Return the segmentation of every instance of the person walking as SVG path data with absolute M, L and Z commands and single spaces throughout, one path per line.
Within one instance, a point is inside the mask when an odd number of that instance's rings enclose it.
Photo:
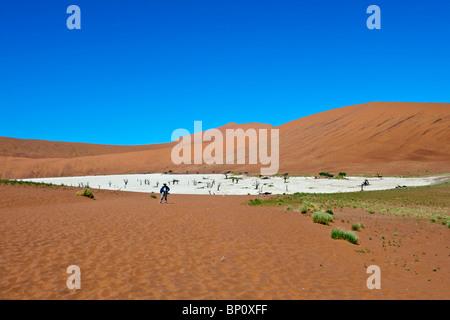
M 170 190 L 170 188 L 166 185 L 168 184 L 164 183 L 162 188 L 160 190 L 161 195 L 160 202 L 161 204 L 162 202 L 162 200 L 165 199 L 165 203 L 167 203 L 167 196 Z

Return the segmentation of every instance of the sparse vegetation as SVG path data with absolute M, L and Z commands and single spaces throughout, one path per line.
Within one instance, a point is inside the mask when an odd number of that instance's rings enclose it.
M 300 206 L 299 211 L 303 214 L 305 214 L 309 212 L 311 213 L 316 211 L 320 210 L 319 206 L 313 203 L 309 202 L 305 202 Z M 284 201 L 280 199 L 279 203 L 281 203 Z
M 358 242 L 358 237 L 353 232 L 344 230 L 345 229 L 337 228 L 333 228 L 331 232 L 331 237 L 334 239 L 343 239 L 348 241 L 353 244 L 357 244 Z
M 325 177 L 329 178 L 333 178 L 334 176 L 334 175 L 327 172 L 320 172 L 319 175 Z
M 358 231 L 362 228 L 364 228 L 364 224 L 360 223 L 355 223 L 353 224 L 352 225 L 352 230 L 357 231 Z
M 86 188 L 85 189 L 78 191 L 77 191 L 76 195 L 79 196 L 83 196 L 93 199 L 94 197 L 93 192 L 90 190 Z
M 316 223 L 327 225 L 334 220 L 332 216 L 325 212 L 319 211 L 313 214 L 313 222 Z
M 14 180 L 4 179 L 0 179 L 0 184 L 20 185 L 26 185 L 45 186 L 57 186 L 51 183 L 35 182 L 30 181 Z
M 445 221 L 449 220 L 448 215 L 450 204 L 450 182 L 442 183 L 443 184 L 421 187 L 411 187 L 387 190 L 342 193 L 323 194 L 307 193 L 295 193 L 291 195 L 280 195 L 261 200 L 258 205 L 274 206 L 279 204 L 288 205 L 298 205 L 301 213 L 320 211 L 323 208 L 352 208 L 364 210 L 370 214 L 378 213 L 382 214 L 409 217 L 425 218 L 429 221 L 439 219 Z
M 255 199 L 251 199 L 249 203 L 249 205 L 254 206 L 261 205 L 263 202 L 263 200 L 257 198 Z
M 300 211 L 302 214 L 306 214 L 308 212 L 308 208 L 306 204 L 302 204 L 304 205 L 300 207 Z

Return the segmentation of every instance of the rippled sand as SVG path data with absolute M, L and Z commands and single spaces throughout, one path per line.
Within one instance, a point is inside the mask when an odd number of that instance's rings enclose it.
M 347 242 L 330 238 L 331 227 L 311 223 L 311 217 L 295 212 L 287 212 L 279 208 L 250 207 L 244 204 L 251 196 L 213 196 L 173 195 L 169 197 L 169 204 L 161 204 L 147 194 L 106 191 L 94 191 L 96 200 L 75 196 L 76 188 L 0 185 L 0 299 L 449 299 L 449 229 L 438 225 L 391 217 L 372 215 L 356 210 L 337 212 L 335 226 L 350 228 L 350 224 L 339 220 L 362 221 L 367 226 L 359 235 L 361 244 L 357 246 Z M 372 264 L 379 265 L 382 271 L 382 289 L 373 291 L 366 288 L 366 267 Z M 69 290 L 66 286 L 67 275 L 66 270 L 69 265 L 78 265 L 81 269 L 81 290 Z M 395 230 L 402 238 L 402 247 L 382 247 L 380 234 L 391 235 Z M 371 253 L 355 252 L 362 249 Z

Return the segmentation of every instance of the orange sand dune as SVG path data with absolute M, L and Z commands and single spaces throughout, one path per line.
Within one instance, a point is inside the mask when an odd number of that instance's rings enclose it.
M 280 126 L 280 146 L 281 154 L 280 161 L 285 171 L 307 174 L 317 174 L 318 170 L 323 170 L 333 172 L 344 171 L 348 173 L 391 174 L 419 175 L 425 174 L 427 170 L 434 173 L 445 173 L 450 172 L 450 104 L 424 103 L 407 103 L 374 102 L 365 104 L 351 106 L 332 110 L 296 120 Z
M 151 148 L 158 148 L 159 145 L 125 146 L 117 146 L 81 143 L 67 142 L 57 142 L 41 140 L 27 139 L 20 139 L 4 137 L 0 137 L 0 156 L 24 157 L 25 158 L 74 158 L 78 157 L 99 155 L 131 152 L 136 151 L 147 150 Z
M 418 175 L 446 173 L 450 172 L 450 103 L 407 103 L 373 102 L 364 104 L 335 109 L 295 120 L 277 127 L 280 131 L 280 173 L 315 175 L 322 171 L 328 171 L 332 173 L 343 171 L 349 174 Z M 144 146 L 112 146 L 0 138 L 0 178 L 21 178 L 136 173 L 172 171 L 182 173 L 187 171 L 191 173 L 224 172 L 229 170 L 259 174 L 260 165 L 239 164 L 227 165 L 196 165 L 190 164 L 174 165 L 171 160 L 171 151 L 177 142 Z M 239 128 L 272 129 L 271 125 L 254 123 L 239 125 L 231 123 L 218 129 L 222 131 Z M 203 142 L 203 149 L 210 143 Z
M 161 204 L 147 194 L 93 190 L 96 200 L 75 196 L 76 188 L 60 187 L 13 186 L 1 184 L 0 189 L 0 233 L 2 237 L 0 244 L 0 299 L 449 299 L 449 233 L 444 225 L 392 216 L 370 215 L 361 210 L 351 209 L 336 212 L 334 226 L 326 226 L 312 223 L 311 217 L 297 212 L 286 212 L 283 208 L 253 207 L 243 204 L 250 198 L 246 196 L 202 196 L 170 195 L 168 204 Z M 331 227 L 342 227 L 348 230 L 351 223 L 362 222 L 367 226 L 359 233 L 360 245 L 354 245 L 342 240 L 331 240 L 330 233 Z M 81 290 L 73 291 L 66 287 L 68 265 L 78 265 L 81 269 Z M 381 268 L 381 290 L 370 290 L 366 287 L 367 269 L 372 264 Z M 384 245 L 380 235 L 386 235 L 389 245 Z M 402 246 L 390 245 L 391 241 L 401 241 Z

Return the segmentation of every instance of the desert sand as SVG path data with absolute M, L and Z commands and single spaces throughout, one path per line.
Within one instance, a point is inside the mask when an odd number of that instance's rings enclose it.
M 298 119 L 275 127 L 280 133 L 280 164 L 279 173 L 287 172 L 292 175 L 316 175 L 323 170 L 336 174 L 341 171 L 351 175 L 400 175 L 415 176 L 446 173 L 450 173 L 450 103 L 422 103 L 373 102 L 335 109 Z M 27 178 L 166 172 L 170 170 L 177 173 L 222 173 L 229 170 L 242 173 L 259 174 L 260 165 L 239 164 L 221 165 L 174 165 L 171 160 L 171 151 L 176 142 L 143 146 L 109 146 L 0 138 L 0 178 L 12 179 Z M 231 123 L 217 129 L 222 130 L 240 128 L 245 130 L 249 128 L 262 129 L 274 128 L 270 125 L 253 123 L 239 125 Z M 203 149 L 208 143 L 203 143 Z
M 313 223 L 310 215 L 280 207 L 248 206 L 249 199 L 271 197 L 256 194 L 267 192 L 274 194 L 301 192 L 343 192 L 360 190 L 360 184 L 366 178 L 371 182 L 366 191 L 389 189 L 398 185 L 417 186 L 429 185 L 448 178 L 450 170 L 450 104 L 374 102 L 331 110 L 299 119 L 276 127 L 266 124 L 228 124 L 217 129 L 280 129 L 280 174 L 289 173 L 288 184 L 280 176 L 261 179 L 259 165 L 173 165 L 170 154 L 176 142 L 139 146 L 117 146 L 0 138 L 0 179 L 26 179 L 67 185 L 59 187 L 0 183 L 0 299 L 449 299 L 450 228 L 438 223 L 431 223 L 430 219 L 374 213 L 349 207 L 335 210 L 333 226 L 350 230 L 352 223 L 365 223 L 365 229 L 358 231 L 359 245 L 330 238 L 331 227 Z M 71 290 L 66 287 L 67 269 L 71 264 L 81 267 L 81 290 Z M 367 269 L 372 264 L 381 268 L 381 290 L 369 290 L 366 285 Z M 157 193 L 163 182 L 172 182 L 168 204 L 159 204 Z M 313 179 L 323 170 L 331 173 L 346 172 L 349 179 Z M 87 182 L 91 186 L 95 199 L 75 195 Z M 235 184 L 222 174 L 227 171 L 244 178 Z M 444 206 L 439 208 L 445 222 L 448 215 Z M 379 172 L 384 178 L 374 178 Z M 214 180 L 216 185 L 207 187 Z
M 366 223 L 366 229 L 358 233 L 360 244 L 354 245 L 342 240 L 330 239 L 330 227 L 312 223 L 311 217 L 294 212 L 286 212 L 282 208 L 252 207 L 245 204 L 252 196 L 170 195 L 168 204 L 161 204 L 147 194 L 141 193 L 95 190 L 95 200 L 74 195 L 77 188 L 1 184 L 0 189 L 0 229 L 2 237 L 0 244 L 0 299 L 449 299 L 449 228 L 423 221 L 375 214 L 369 215 L 361 210 L 351 209 L 335 212 L 337 226 L 348 228 L 349 224 L 340 220 Z M 81 290 L 69 290 L 66 286 L 68 265 L 78 265 L 81 269 Z M 368 290 L 366 268 L 370 265 L 378 265 L 381 269 L 381 290 Z M 394 242 L 393 232 L 402 242 L 401 246 L 382 246 L 381 233 Z

